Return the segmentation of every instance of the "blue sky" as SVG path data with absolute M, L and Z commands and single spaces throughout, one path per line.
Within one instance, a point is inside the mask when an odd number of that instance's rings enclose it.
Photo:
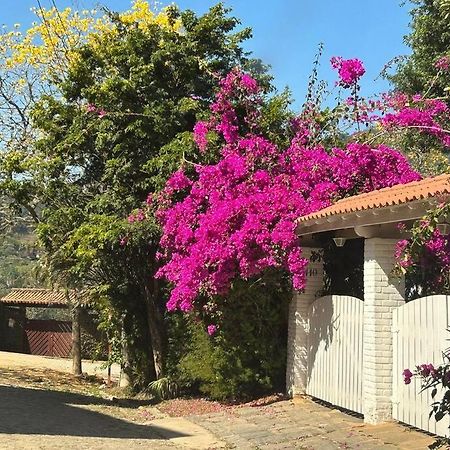
M 382 80 L 373 82 L 384 65 L 395 56 L 408 53 L 409 49 L 403 44 L 403 36 L 408 33 L 409 14 L 407 6 L 400 7 L 400 0 L 225 0 L 225 4 L 233 9 L 233 14 L 240 18 L 244 26 L 250 26 L 253 30 L 253 37 L 246 45 L 246 49 L 251 51 L 265 62 L 271 65 L 276 85 L 280 89 L 287 86 L 291 89 L 298 105 L 302 103 L 313 61 L 319 43 L 323 42 L 325 46 L 320 73 L 321 77 L 333 83 L 335 77 L 329 66 L 330 56 L 338 55 L 346 58 L 357 57 L 364 61 L 367 71 L 362 84 L 363 94 L 371 94 L 385 90 L 389 86 Z M 37 5 L 37 0 L 0 0 L 0 20 L 2 24 L 12 25 L 17 22 L 26 25 L 32 23 L 33 17 L 29 8 Z M 178 0 L 177 4 L 182 8 L 192 9 L 198 13 L 202 13 L 217 2 L 213 0 Z M 55 0 L 58 7 L 77 6 L 81 9 L 94 7 L 100 3 L 96 0 Z M 104 0 L 99 2 L 114 10 L 128 9 L 130 0 Z M 51 7 L 51 0 L 40 0 L 44 7 Z M 169 0 L 161 3 L 168 4 Z

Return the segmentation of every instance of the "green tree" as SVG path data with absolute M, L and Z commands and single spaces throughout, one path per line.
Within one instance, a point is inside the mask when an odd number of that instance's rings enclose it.
M 239 22 L 219 3 L 200 18 L 191 11 L 180 12 L 174 7 L 167 8 L 165 24 L 147 23 L 144 28 L 137 22 L 116 14 L 111 15 L 111 24 L 106 31 L 96 31 L 85 44 L 72 51 L 67 74 L 54 82 L 59 95 L 43 95 L 33 109 L 31 122 L 39 137 L 33 145 L 33 152 L 17 157 L 11 152 L 4 154 L 2 168 L 2 190 L 20 202 L 44 205 L 38 217 L 38 235 L 45 251 L 47 268 L 57 282 L 73 288 L 86 289 L 109 321 L 124 326 L 134 366 L 130 370 L 140 374 L 142 381 L 160 377 L 164 370 L 165 334 L 163 288 L 154 279 L 159 231 L 154 220 L 127 222 L 124 218 L 147 198 L 148 192 L 157 192 L 168 176 L 183 163 L 205 161 L 215 156 L 198 154 L 190 133 L 196 120 L 208 109 L 217 79 L 237 65 L 253 69 L 268 84 L 268 79 L 260 63 L 248 59 L 242 48 L 242 42 L 251 36 L 248 28 L 236 32 Z M 118 325 L 114 333 L 118 339 Z
M 410 33 L 404 37 L 404 42 L 411 48 L 412 53 L 406 57 L 399 58 L 399 62 L 396 72 L 388 77 L 396 90 L 412 95 L 420 94 L 427 98 L 442 98 L 450 106 L 449 92 L 450 88 L 450 40 L 450 2 L 446 0 L 409 0 L 412 7 L 411 12 Z M 448 148 L 438 145 L 433 137 L 419 136 L 408 129 L 393 135 L 390 139 L 392 145 L 402 149 L 407 154 L 415 168 L 425 175 L 436 175 L 449 170 L 449 153 Z M 444 64 L 439 64 L 440 60 Z
M 409 0 L 413 7 L 411 11 L 410 33 L 404 37 L 405 44 L 413 51 L 408 57 L 401 59 L 396 73 L 390 77 L 396 88 L 409 94 L 426 93 L 433 97 L 447 96 L 450 85 L 450 72 L 446 70 L 440 70 L 436 65 L 440 58 L 450 55 L 450 17 L 448 13 L 449 4 L 448 0 Z

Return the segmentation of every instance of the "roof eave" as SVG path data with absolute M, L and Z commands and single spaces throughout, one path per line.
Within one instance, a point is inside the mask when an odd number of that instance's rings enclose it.
M 314 233 L 346 229 L 357 227 L 375 225 L 403 222 L 410 220 L 415 220 L 422 217 L 434 206 L 440 202 L 443 198 L 430 197 L 428 198 L 384 207 L 368 209 L 337 214 L 304 220 L 300 218 L 297 223 L 296 232 L 298 236 L 302 236 Z
M 52 308 L 67 308 L 70 306 L 66 303 L 60 303 L 56 302 L 48 303 L 40 303 L 34 302 L 27 300 L 17 300 L 5 301 L 1 299 L 0 298 L 0 303 L 6 306 L 19 306 L 23 307 Z

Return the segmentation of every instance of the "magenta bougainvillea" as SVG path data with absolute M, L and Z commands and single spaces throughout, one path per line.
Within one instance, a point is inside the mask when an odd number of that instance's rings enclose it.
M 419 132 L 430 134 L 436 136 L 446 147 L 450 146 L 450 135 L 447 130 L 443 129 L 442 122 L 448 119 L 449 110 L 447 105 L 444 101 L 437 99 L 424 99 L 419 95 L 414 95 L 411 99 L 407 96 L 398 94 L 394 96 L 386 97 L 386 101 L 387 107 L 394 107 L 395 110 L 384 115 L 380 120 L 381 125 L 388 128 L 392 127 L 401 128 L 417 128 Z
M 339 74 L 338 86 L 351 90 L 349 98 L 335 110 L 337 115 L 325 118 L 319 106 L 309 99 L 300 114 L 280 128 L 289 137 L 289 144 L 281 147 L 268 138 L 259 123 L 264 123 L 264 94 L 253 77 L 236 69 L 219 82 L 219 90 L 210 107 L 210 116 L 194 125 L 193 137 L 200 153 L 210 152 L 219 156 L 214 164 L 200 165 L 183 160 L 180 168 L 172 175 L 159 195 L 149 196 L 144 206 L 127 217 L 130 223 L 140 222 L 155 211 L 162 228 L 159 257 L 160 268 L 156 276 L 168 280 L 172 286 L 166 309 L 186 311 L 217 311 L 216 298 L 227 294 L 235 279 L 249 279 L 262 275 L 267 269 L 280 269 L 290 274 L 293 287 L 302 291 L 306 284 L 305 270 L 308 262 L 302 253 L 301 241 L 295 232 L 298 217 L 321 209 L 344 197 L 416 180 L 421 178 L 400 152 L 386 145 L 369 143 L 381 142 L 383 133 L 406 128 L 432 136 L 439 145 L 450 146 L 449 133 L 444 126 L 448 119 L 448 107 L 443 100 L 426 98 L 419 94 L 411 96 L 396 92 L 367 100 L 360 97 L 358 83 L 365 70 L 360 60 L 337 57 L 330 61 Z M 435 225 L 436 220 L 421 223 L 418 238 L 400 240 L 396 249 L 399 270 L 406 271 L 429 261 L 440 268 L 432 274 L 436 282 L 444 279 L 443 272 L 450 272 L 450 239 L 428 225 Z M 334 147 L 330 142 L 337 141 L 328 130 L 337 124 L 338 133 L 346 132 L 350 137 Z M 213 336 L 220 329 L 213 314 L 206 314 L 208 335 Z M 119 244 L 126 246 L 129 239 L 126 235 Z M 360 133 L 360 126 L 365 126 L 369 134 Z
M 397 262 L 397 267 L 401 272 L 411 274 L 411 278 L 415 279 L 420 285 L 421 294 L 426 295 L 440 293 L 450 293 L 450 232 L 439 230 L 439 222 L 450 216 L 450 204 L 447 202 L 441 202 L 434 210 L 429 212 L 426 216 L 417 222 L 409 231 L 410 237 L 399 241 L 396 246 L 395 255 Z
M 450 69 L 450 57 L 445 55 L 441 57 L 436 61 L 435 66 L 438 70 L 446 71 Z
M 338 83 L 344 87 L 349 87 L 353 85 L 358 82 L 360 78 L 364 75 L 365 69 L 362 63 L 359 59 L 348 59 L 346 60 L 341 57 L 331 57 L 331 63 L 332 67 L 338 71 L 339 79 Z
M 421 378 L 427 382 L 432 381 L 442 380 L 443 376 L 446 375 L 447 381 L 450 381 L 450 373 L 444 374 L 440 366 L 435 368 L 432 363 L 417 365 L 413 372 L 408 368 L 403 371 L 403 378 L 405 384 L 410 384 L 413 377 L 417 376 Z
M 311 131 L 316 126 L 309 117 L 300 117 L 291 123 L 295 128 L 295 135 L 287 148 L 280 148 L 263 136 L 257 128 L 261 102 L 258 85 L 252 77 L 235 69 L 220 84 L 220 89 L 211 107 L 210 120 L 197 123 L 194 130 L 194 139 L 201 151 L 208 151 L 208 134 L 215 133 L 223 139 L 220 160 L 215 164 L 195 167 L 194 173 L 180 169 L 169 180 L 159 199 L 158 216 L 162 226 L 161 257 L 163 264 L 157 275 L 171 281 L 173 287 L 167 306 L 169 310 L 191 311 L 202 296 L 225 295 L 236 277 L 247 279 L 260 274 L 269 268 L 279 268 L 291 273 L 294 288 L 303 289 L 305 285 L 305 268 L 308 262 L 302 255 L 301 243 L 295 232 L 297 218 L 327 206 L 342 197 L 420 179 L 419 174 L 412 169 L 403 155 L 393 149 L 383 145 L 372 146 L 362 143 L 350 142 L 340 148 L 326 147 L 313 142 Z M 340 59 L 335 61 L 343 85 L 354 83 L 363 75 L 364 69 L 358 60 L 347 61 Z

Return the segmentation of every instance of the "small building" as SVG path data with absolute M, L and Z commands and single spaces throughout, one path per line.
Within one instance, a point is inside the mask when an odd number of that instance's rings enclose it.
M 405 237 L 398 229 L 398 223 L 410 224 L 423 216 L 438 203 L 450 201 L 450 174 L 440 176 L 342 199 L 329 207 L 298 219 L 297 233 L 302 239 L 305 257 L 310 257 L 307 285 L 303 292 L 296 292 L 290 306 L 288 342 L 287 389 L 291 395 L 306 394 L 337 406 L 362 414 L 366 422 L 375 424 L 394 419 L 437 434 L 448 434 L 449 416 L 437 423 L 430 415 L 432 399 L 429 391 L 420 392 L 420 380 L 414 379 L 411 385 L 404 385 L 402 370 L 424 363 L 443 364 L 443 351 L 449 348 L 450 308 L 450 295 L 434 295 L 405 302 L 405 279 L 391 276 L 395 263 L 394 252 L 396 243 Z M 359 296 L 334 293 L 323 297 L 324 275 L 323 260 L 319 257 L 325 241 L 341 247 L 347 241 L 357 239 L 361 242 L 361 288 Z M 335 263 L 344 268 L 349 262 L 344 256 Z M 448 223 L 450 218 L 441 218 Z
M 0 350 L 48 356 L 69 357 L 72 350 L 72 321 L 68 320 L 44 319 L 33 319 L 27 318 L 27 308 L 63 309 L 68 310 L 75 301 L 75 295 L 72 291 L 31 288 L 14 288 L 7 295 L 0 299 L 0 303 L 3 307 L 0 317 Z M 69 310 L 67 316 L 71 317 Z

